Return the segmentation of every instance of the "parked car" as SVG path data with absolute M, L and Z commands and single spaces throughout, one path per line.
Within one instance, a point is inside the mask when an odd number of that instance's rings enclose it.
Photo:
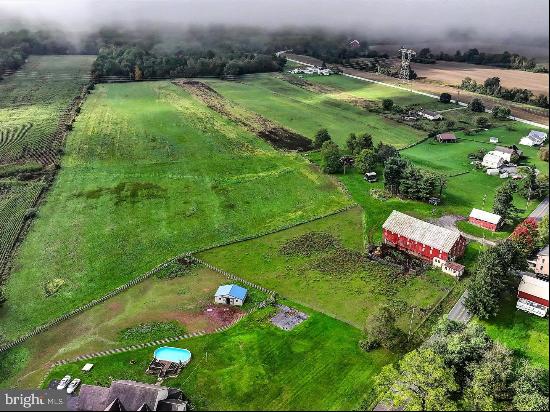
M 81 379 L 75 378 L 77 379 L 72 380 L 72 381 L 67 388 L 67 393 L 70 394 L 74 392 L 77 389 L 81 382 Z
M 58 384 L 57 386 L 57 390 L 61 390 L 65 389 L 70 382 L 71 380 L 71 376 L 69 375 L 65 375 Z

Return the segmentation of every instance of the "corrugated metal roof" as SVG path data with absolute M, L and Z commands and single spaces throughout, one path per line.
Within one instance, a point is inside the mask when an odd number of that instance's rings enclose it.
M 501 220 L 501 216 L 498 215 L 493 213 L 474 208 L 471 212 L 469 216 L 474 218 L 494 224 L 498 224 Z
M 216 296 L 231 296 L 231 297 L 239 299 L 244 300 L 247 294 L 247 289 L 244 288 L 237 285 L 231 284 L 229 285 L 223 285 L 219 287 L 215 295 Z
M 523 274 L 522 279 L 517 291 L 523 292 L 542 299 L 549 300 L 549 282 L 529 276 Z
M 394 210 L 383 225 L 383 228 L 392 232 L 406 237 L 407 238 L 444 252 L 449 252 L 459 239 L 461 235 L 459 231 L 455 231 L 448 229 L 429 223 Z

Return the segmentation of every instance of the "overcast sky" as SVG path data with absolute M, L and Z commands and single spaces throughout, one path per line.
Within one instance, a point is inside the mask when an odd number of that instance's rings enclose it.
M 0 0 L 0 29 L 8 27 L 6 20 L 13 18 L 29 23 L 49 22 L 57 27 L 73 31 L 85 31 L 107 24 L 116 23 L 135 27 L 145 24 L 172 24 L 184 27 L 190 24 L 219 24 L 257 25 L 271 28 L 287 25 L 308 25 L 323 26 L 346 31 L 351 29 L 363 33 L 373 40 L 385 37 L 428 39 L 468 35 L 481 42 L 492 39 L 535 38 L 548 40 L 549 10 L 548 0 L 155 0 L 64 0 Z

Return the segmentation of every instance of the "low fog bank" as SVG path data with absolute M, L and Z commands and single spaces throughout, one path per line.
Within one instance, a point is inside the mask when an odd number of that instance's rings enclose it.
M 115 2 L 94 0 L 15 0 L 0 1 L 0 31 L 23 28 L 36 29 L 55 28 L 63 31 L 76 45 L 91 33 L 105 26 L 116 26 L 120 29 L 142 31 L 159 31 L 165 34 L 187 29 L 191 26 L 220 25 L 261 27 L 272 31 L 284 27 L 316 27 L 348 33 L 350 37 L 359 36 L 386 52 L 403 44 L 413 47 L 430 47 L 434 52 L 444 51 L 448 52 L 475 47 L 492 53 L 506 50 L 544 59 L 548 56 L 548 43 L 549 5 L 547 1 L 495 0 L 464 1 L 452 0 L 262 0 L 120 0 Z

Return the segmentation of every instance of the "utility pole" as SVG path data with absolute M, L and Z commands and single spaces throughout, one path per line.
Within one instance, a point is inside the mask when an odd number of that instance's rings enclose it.
M 398 51 L 401 53 L 401 64 L 399 74 L 399 78 L 404 81 L 410 81 L 410 64 L 412 57 L 416 55 L 416 53 L 414 50 L 403 47 Z

